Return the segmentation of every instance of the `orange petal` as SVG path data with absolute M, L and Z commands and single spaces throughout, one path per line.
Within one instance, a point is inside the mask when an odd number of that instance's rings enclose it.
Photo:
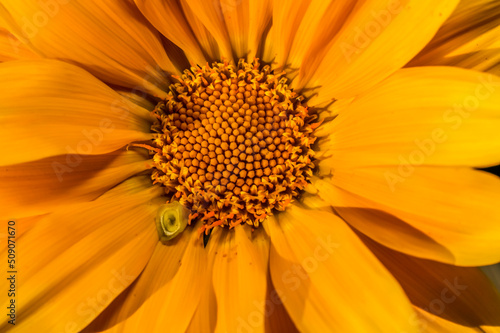
M 268 285 L 266 299 L 265 319 L 266 323 L 265 332 L 270 332 L 268 333 L 276 332 L 299 333 L 299 331 L 293 322 L 284 305 L 283 301 L 280 297 L 278 292 L 274 286 L 271 277 L 270 272 L 268 272 Z
M 203 23 L 197 16 L 186 1 L 187 0 L 181 0 L 180 2 L 186 18 L 198 42 L 207 55 L 209 61 L 220 61 L 221 57 L 221 53 L 220 48 L 216 40 L 209 30 L 205 26 Z
M 268 0 L 249 0 L 249 16 L 248 39 L 248 52 L 247 57 L 248 61 L 252 61 L 259 54 L 263 54 L 261 49 L 266 30 L 270 28 L 273 10 L 273 2 Z
M 0 88 L 2 92 L 0 99 L 0 123 L 2 127 L 0 134 L 0 150 L 3 154 L 0 158 L 0 165 L 16 164 L 62 154 L 76 155 L 68 168 L 74 168 L 79 164 L 78 155 L 102 154 L 114 151 L 133 141 L 147 140 L 151 138 L 149 119 L 149 112 L 126 100 L 93 76 L 78 67 L 54 60 L 4 62 L 0 64 Z
M 456 10 L 444 24 L 433 39 L 407 66 L 427 66 L 431 65 L 446 66 L 456 66 L 483 71 L 487 71 L 500 76 L 500 41 L 498 37 L 500 33 L 500 6 L 497 0 L 476 0 L 474 1 L 461 1 Z
M 217 232 L 213 232 L 209 242 L 211 255 L 213 262 L 213 273 L 212 278 L 217 304 L 217 332 L 234 332 L 252 330 L 256 332 L 264 332 L 267 278 L 269 247 L 269 241 L 263 230 L 252 232 L 244 227 L 237 227 L 232 230 L 221 230 Z
M 320 191 L 319 195 L 329 202 L 346 221 L 368 236 L 392 249 L 416 256 L 453 264 L 467 266 L 487 265 L 500 262 L 500 212 L 496 208 L 500 198 L 500 178 L 486 172 L 463 168 L 440 168 L 422 167 L 414 169 L 412 174 L 408 174 L 404 177 L 395 173 L 391 167 L 372 168 L 358 168 L 351 170 L 337 170 L 330 186 L 326 183 L 316 182 Z
M 192 12 L 211 34 L 217 43 L 220 51 L 220 57 L 223 57 L 227 59 L 232 59 L 232 52 L 231 43 L 227 29 L 225 24 L 223 11 L 227 8 L 222 6 L 222 2 L 232 4 L 234 0 L 224 0 L 220 3 L 219 0 L 214 1 L 198 0 L 183 0 L 184 3 L 188 5 Z
M 0 181 L 3 185 L 0 189 L 0 200 L 4 206 L 0 215 L 5 217 L 16 218 L 51 212 L 61 206 L 73 203 L 89 201 L 94 199 L 112 187 L 120 183 L 125 179 L 147 169 L 147 157 L 134 151 L 121 150 L 110 154 L 82 156 L 74 155 L 59 156 L 0 168 Z M 73 168 L 69 166 L 68 161 L 75 163 Z
M 295 34 L 300 24 L 302 17 L 308 6 L 311 0 L 289 0 L 281 1 L 273 0 L 273 35 L 269 34 L 270 43 L 273 47 L 273 51 L 276 56 L 275 61 L 274 61 L 277 67 L 285 67 L 290 49 L 291 49 Z
M 104 2 L 95 0 L 48 1 L 26 0 L 28 1 L 5 0 L 0 7 L 0 14 L 9 24 L 8 28 L 21 40 L 45 57 L 65 60 L 79 65 L 106 82 L 133 89 L 143 89 L 157 96 L 164 97 L 168 82 L 162 71 L 174 72 L 176 71 L 165 53 L 158 34 L 142 15 L 138 15 L 136 6 L 128 1 L 113 0 Z
M 417 330 L 409 324 L 408 320 L 413 314 L 410 304 L 398 283 L 352 231 L 345 222 L 330 212 L 305 209 L 295 205 L 275 217 L 271 218 L 264 225 L 271 238 L 271 245 L 270 267 L 273 283 L 292 319 L 299 330 L 306 332 L 370 332 L 374 331 L 387 332 L 397 331 L 416 332 Z
M 165 245 L 159 242 L 145 270 L 131 289 L 119 299 L 94 322 L 87 328 L 86 332 L 185 332 L 200 302 L 202 295 L 205 291 L 207 275 L 207 257 L 202 240 L 198 238 L 196 226 L 189 227 L 179 236 Z
M 486 333 L 492 332 L 490 333 L 498 332 L 498 330 L 490 330 L 484 327 L 479 328 L 475 327 L 468 327 L 456 324 L 440 317 L 432 314 L 421 309 L 417 307 L 414 307 L 416 314 L 412 321 L 415 326 L 421 327 L 423 332 L 430 333 L 440 333 L 444 332 L 463 333 L 477 333 L 481 332 Z
M 470 268 L 453 266 L 428 260 L 420 259 L 391 250 L 365 237 L 363 240 L 400 283 L 413 304 L 429 313 L 459 325 L 471 327 L 492 326 L 500 326 L 500 295 L 498 291 L 480 268 L 474 267 Z
M 454 165 L 485 167 L 500 164 L 500 133 L 499 129 L 500 78 L 490 74 L 450 67 L 419 67 L 400 70 L 368 93 L 358 98 L 345 108 L 337 118 L 326 125 L 322 125 L 318 130 L 330 133 L 330 139 L 320 143 L 321 150 L 330 152 L 332 158 L 324 162 L 332 167 L 350 168 L 359 166 L 386 165 L 404 166 L 410 168 L 426 165 Z
M 326 51 L 325 47 L 336 35 L 345 24 L 355 6 L 358 1 L 344 1 L 342 2 L 330 0 L 309 0 L 309 5 L 306 11 L 299 13 L 302 16 L 300 24 L 295 34 L 290 42 L 291 46 L 286 63 L 293 69 L 300 69 L 304 62 L 309 62 L 313 59 L 319 59 L 323 58 Z
M 38 55 L 35 54 L 6 29 L 0 27 L 0 62 L 23 59 L 37 59 Z
M 332 41 L 327 46 L 327 50 L 324 57 L 307 59 L 302 64 L 298 86 L 317 89 L 309 101 L 309 105 L 315 105 L 336 99 L 342 99 L 356 96 L 372 87 L 406 64 L 412 58 L 430 41 L 441 25 L 451 13 L 459 1 L 455 0 L 439 1 L 425 0 L 388 1 L 369 0 L 358 2 L 351 15 Z
M 120 198 L 106 199 L 101 198 L 92 202 L 68 206 L 38 222 L 16 242 L 19 261 L 15 264 L 18 271 L 17 289 L 22 290 L 17 297 L 17 316 L 23 319 L 16 322 L 16 332 L 62 332 L 68 330 L 79 331 L 87 325 L 117 296 L 138 276 L 150 258 L 158 238 L 154 220 L 159 201 L 157 197 L 162 192 L 151 187 L 149 179 L 142 183 L 142 191 L 131 193 L 125 190 L 127 186 L 117 187 L 114 192 L 121 192 Z M 7 327 L 7 321 L 2 321 L 0 330 L 4 331 Z M 0 284 L 5 290 L 8 281 L 2 278 Z M 6 299 L 0 303 L 6 308 L 8 300 Z M 2 249 L 2 256 L 6 256 L 6 250 Z M 134 179 L 131 183 L 137 183 L 140 179 Z
M 163 35 L 174 43 L 184 51 L 189 59 L 199 64 L 205 64 L 206 60 L 198 43 L 185 16 L 180 3 L 176 0 L 155 0 L 151 1 L 141 0 L 135 0 L 136 4 L 144 15 Z

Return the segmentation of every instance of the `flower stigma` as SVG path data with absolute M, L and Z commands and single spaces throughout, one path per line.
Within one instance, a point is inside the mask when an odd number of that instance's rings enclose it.
M 268 65 L 261 67 L 258 60 L 248 63 L 241 58 L 237 65 L 226 62 L 217 62 L 210 65 L 192 67 L 184 71 L 182 76 L 173 76 L 178 82 L 170 86 L 169 98 L 158 103 L 152 113 L 154 120 L 151 130 L 155 135 L 151 146 L 145 146 L 153 156 L 152 182 L 163 186 L 171 206 L 175 203 L 190 212 L 188 218 L 182 213 L 178 213 L 174 236 L 167 236 L 170 212 L 180 210 L 178 206 L 162 207 L 159 221 L 165 239 L 174 237 L 193 221 L 202 221 L 201 233 L 208 234 L 211 229 L 218 226 L 231 228 L 245 223 L 257 228 L 274 210 L 282 211 L 294 200 L 307 185 L 315 166 L 313 160 L 314 152 L 311 147 L 316 139 L 312 134 L 318 123 L 312 123 L 318 118 L 302 103 L 304 99 L 288 87 L 284 73 L 275 74 Z M 185 224 L 180 222 L 183 217 Z

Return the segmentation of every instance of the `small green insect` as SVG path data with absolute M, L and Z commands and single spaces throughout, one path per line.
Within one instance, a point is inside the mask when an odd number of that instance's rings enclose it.
M 158 210 L 156 221 L 157 229 L 159 233 L 160 241 L 165 242 L 171 240 L 184 231 L 188 223 L 190 211 L 177 201 L 175 201 L 170 203 L 162 205 Z

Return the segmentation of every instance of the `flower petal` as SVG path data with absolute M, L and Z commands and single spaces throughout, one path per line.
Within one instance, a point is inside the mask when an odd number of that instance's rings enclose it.
M 0 168 L 0 181 L 3 185 L 0 189 L 0 201 L 5 205 L 0 214 L 4 217 L 15 218 L 47 213 L 54 211 L 57 207 L 79 202 L 91 201 L 112 187 L 120 183 L 127 178 L 147 169 L 147 157 L 134 151 L 121 150 L 110 154 L 81 156 L 73 155 L 59 156 L 16 165 L 7 166 Z M 68 159 L 70 162 L 79 161 L 78 166 L 68 167 Z
M 384 1 L 376 0 L 370 0 L 359 2 L 340 31 L 327 46 L 328 50 L 322 58 L 307 59 L 302 65 L 298 87 L 317 88 L 316 95 L 311 97 L 309 101 L 310 106 L 338 99 L 350 98 L 362 93 L 405 65 L 412 58 L 430 41 L 441 25 L 451 13 L 459 1 L 453 0 L 437 2 L 430 0 Z
M 270 268 L 273 282 L 297 328 L 302 332 L 343 332 L 398 331 L 416 332 L 415 328 L 410 325 L 407 320 L 413 313 L 409 302 L 397 282 L 344 222 L 330 212 L 304 209 L 296 205 L 289 208 L 264 224 L 271 238 Z
M 500 198 L 500 178 L 486 172 L 463 168 L 442 168 L 422 167 L 416 168 L 412 174 L 405 178 L 397 174 L 392 179 L 393 168 L 388 167 L 346 169 L 337 170 L 330 186 L 316 182 L 320 190 L 319 195 L 329 202 L 343 218 L 356 228 L 368 236 L 392 249 L 415 256 L 463 266 L 474 266 L 487 265 L 500 262 L 500 213 L 496 208 Z
M 325 47 L 331 41 L 344 25 L 349 17 L 353 9 L 359 1 L 344 1 L 342 2 L 330 0 L 309 0 L 309 5 L 306 11 L 299 13 L 302 17 L 300 24 L 291 42 L 292 45 L 287 60 L 287 65 L 294 69 L 300 69 L 305 61 L 309 62 L 313 59 L 324 57 Z
M 4 0 L 0 6 L 0 14 L 9 24 L 9 29 L 21 40 L 46 57 L 59 59 L 78 64 L 106 82 L 133 89 L 143 89 L 161 97 L 167 96 L 160 88 L 166 90 L 168 83 L 162 71 L 176 72 L 175 69 L 165 53 L 157 33 L 141 15 L 137 15 L 135 6 L 129 1 L 112 0 L 108 1 L 87 0 L 55 1 L 49 2 L 33 0 L 20 1 L 14 0 Z
M 213 1 L 199 0 L 181 0 L 188 5 L 192 12 L 200 21 L 212 35 L 218 44 L 220 52 L 220 56 L 229 59 L 233 58 L 231 43 L 227 29 L 225 25 L 224 19 L 222 2 L 230 4 L 238 0 L 217 0 Z
M 276 332 L 299 333 L 297 328 L 290 317 L 283 303 L 283 301 L 280 297 L 279 294 L 272 283 L 272 279 L 269 271 L 268 273 L 268 286 L 266 300 L 265 318 L 266 322 L 266 328 L 265 332 L 270 332 L 268 333 Z
M 145 178 L 129 181 L 144 189 L 130 193 L 127 186 L 117 187 L 114 192 L 121 192 L 120 198 L 106 199 L 101 198 L 92 202 L 68 206 L 38 222 L 17 241 L 18 260 L 17 267 L 19 274 L 17 288 L 24 291 L 18 294 L 17 315 L 23 319 L 18 321 L 15 328 L 17 332 L 62 332 L 66 330 L 79 331 L 87 325 L 117 296 L 134 280 L 146 264 L 153 250 L 158 238 L 154 222 L 158 202 L 156 198 L 161 192 L 156 188 L 152 188 L 150 179 Z M 3 320 L 0 330 L 6 330 L 7 322 Z M 1 286 L 5 289 L 7 280 L 2 278 Z M 2 307 L 6 307 L 8 300 L 2 302 Z M 2 249 L 2 256 L 6 255 L 6 250 Z
M 425 311 L 417 307 L 414 307 L 416 313 L 415 317 L 411 319 L 413 323 L 427 333 L 439 333 L 446 332 L 461 333 L 498 332 L 497 330 L 493 331 L 486 330 L 482 326 L 480 331 L 478 328 L 473 328 L 460 325 L 454 323 Z
M 215 235 L 210 236 L 211 255 L 213 262 L 213 273 L 212 278 L 217 304 L 217 332 L 236 332 L 243 331 L 264 332 L 267 279 L 269 247 L 269 241 L 262 230 L 253 233 L 241 227 L 237 227 L 230 231 L 222 230 Z
M 0 122 L 2 129 L 0 133 L 0 150 L 2 154 L 0 165 L 16 164 L 63 154 L 79 155 L 100 154 L 114 151 L 134 141 L 147 140 L 151 138 L 149 119 L 149 112 L 128 101 L 91 75 L 78 67 L 54 60 L 4 62 L 0 64 L 0 88 L 2 92 L 0 99 Z M 69 167 L 74 168 L 80 163 L 74 159 Z
M 495 0 L 475 0 L 473 1 L 461 1 L 456 10 L 441 28 L 433 39 L 407 66 L 427 66 L 431 65 L 444 66 L 456 66 L 483 71 L 487 71 L 500 76 L 500 41 L 498 37 L 500 33 L 500 4 Z
M 273 2 L 268 0 L 251 0 L 249 3 L 249 8 L 248 49 L 247 60 L 252 61 L 254 57 L 259 57 L 263 53 L 261 49 L 264 45 L 265 32 L 270 28 L 272 19 L 273 7 Z
M 404 165 L 410 167 L 422 165 L 453 165 L 485 167 L 500 164 L 500 133 L 498 129 L 500 125 L 500 78 L 490 74 L 450 67 L 419 67 L 402 69 L 365 95 L 355 100 L 343 110 L 340 115 L 322 130 L 331 133 L 330 139 L 321 144 L 322 150 L 328 150 L 332 157 L 325 164 L 341 168 L 377 165 Z
M 399 282 L 414 305 L 430 313 L 456 324 L 472 327 L 491 326 L 500 326 L 500 293 L 482 271 L 476 267 L 467 268 L 454 266 L 417 258 L 394 251 L 364 237 L 365 243 Z
M 167 244 L 158 243 L 152 256 L 143 273 L 129 290 L 86 329 L 86 332 L 161 332 L 165 331 L 174 332 L 185 332 L 194 314 L 207 285 L 207 257 L 202 240 L 198 238 L 196 227 L 192 226 L 187 228 L 182 234 Z
M 287 0 L 283 1 L 273 0 L 273 34 L 268 36 L 273 47 L 273 52 L 276 57 L 274 61 L 277 67 L 284 67 L 290 50 L 292 46 L 294 37 L 296 32 L 299 27 L 303 14 L 306 10 L 311 0 Z
M 0 62 L 23 59 L 35 59 L 40 58 L 28 48 L 6 29 L 0 27 Z
M 178 0 L 154 0 L 150 1 L 142 0 L 135 0 L 135 3 L 144 15 L 163 35 L 174 43 L 184 51 L 189 59 L 199 64 L 204 64 L 206 60 L 185 16 L 181 5 Z

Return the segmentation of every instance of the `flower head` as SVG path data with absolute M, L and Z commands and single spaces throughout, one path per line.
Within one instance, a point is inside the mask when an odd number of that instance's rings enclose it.
M 500 325 L 500 294 L 479 267 L 500 262 L 499 177 L 476 169 L 499 165 L 500 132 L 497 125 L 500 101 L 497 37 L 500 6 L 494 1 L 384 1 L 139 0 L 131 1 L 1 0 L 0 5 L 0 169 L 2 216 L 15 230 L 3 252 L 19 256 L 13 261 L 14 291 L 2 306 L 15 305 L 14 315 L 0 327 L 15 332 L 415 332 L 496 331 Z

